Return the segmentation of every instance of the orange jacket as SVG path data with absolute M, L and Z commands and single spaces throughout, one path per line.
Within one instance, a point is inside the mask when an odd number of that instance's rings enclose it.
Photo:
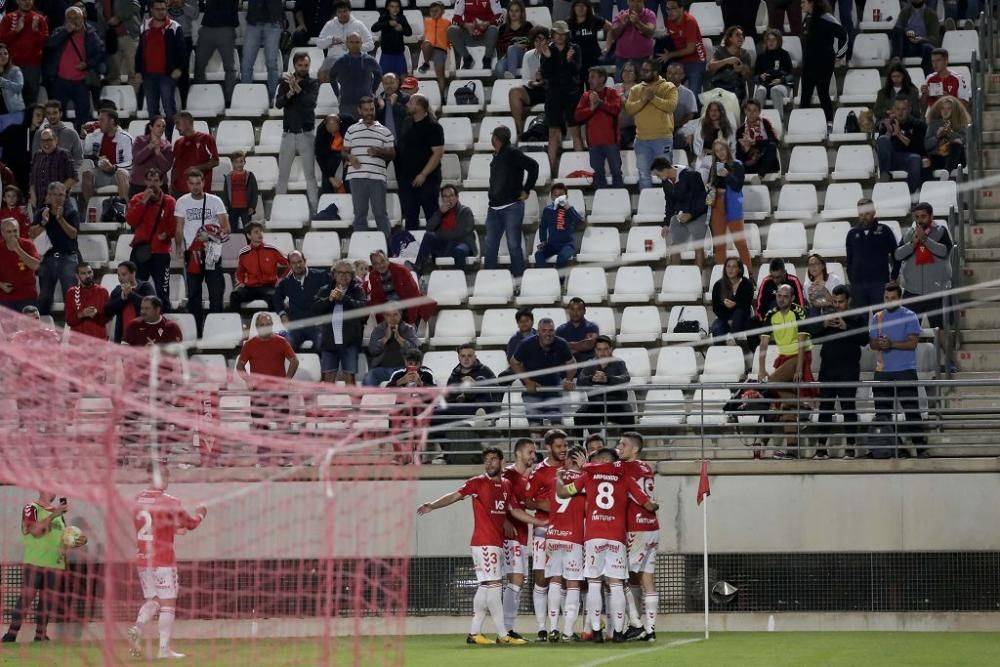
M 265 243 L 259 246 L 247 245 L 241 250 L 235 275 L 237 283 L 241 284 L 247 287 L 274 287 L 279 279 L 285 276 L 289 264 L 287 258 L 275 247 Z
M 447 35 L 447 30 L 453 24 L 450 20 L 442 16 L 438 19 L 424 18 L 424 41 L 428 42 L 435 48 L 447 51 L 450 46 L 450 41 Z

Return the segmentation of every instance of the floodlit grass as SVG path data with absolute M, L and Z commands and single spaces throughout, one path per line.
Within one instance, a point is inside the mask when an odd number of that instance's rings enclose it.
M 876 633 L 841 632 L 835 633 L 715 633 L 708 642 L 696 635 L 662 633 L 655 644 L 638 643 L 596 646 L 591 644 L 467 647 L 462 636 L 437 636 L 411 637 L 406 640 L 406 666 L 415 667 L 556 667 L 563 665 L 583 667 L 611 664 L 632 667 L 692 666 L 787 667 L 815 666 L 832 667 L 945 667 L 997 665 L 1000 652 L 1000 635 L 987 633 Z M 227 639 L 215 641 L 176 641 L 174 648 L 188 655 L 188 659 L 177 663 L 202 667 L 301 666 L 322 664 L 375 666 L 390 664 L 382 642 L 363 640 L 360 654 L 355 656 L 353 643 L 343 643 L 322 663 L 318 640 L 261 640 L 251 643 Z M 40 646 L 25 644 L 0 646 L 0 665 L 7 666 L 104 665 L 100 647 L 51 644 Z M 116 645 L 112 665 L 142 665 L 147 661 L 128 657 L 123 645 Z

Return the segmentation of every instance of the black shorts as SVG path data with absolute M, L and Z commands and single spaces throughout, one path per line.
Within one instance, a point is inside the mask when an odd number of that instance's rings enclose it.
M 559 129 L 564 132 L 570 127 L 578 125 L 574 117 L 576 104 L 580 96 L 558 92 L 559 93 L 547 95 L 545 99 L 544 114 L 547 126 L 551 129 Z
M 546 97 L 544 88 L 540 87 L 531 87 L 525 86 L 523 87 L 527 94 L 529 102 L 528 105 L 529 109 L 534 106 L 545 102 Z

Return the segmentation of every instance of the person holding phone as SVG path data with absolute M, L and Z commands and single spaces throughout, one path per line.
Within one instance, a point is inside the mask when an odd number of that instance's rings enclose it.
M 394 372 L 390 378 L 387 386 L 394 387 L 433 387 L 436 383 L 431 370 L 427 367 L 422 365 L 423 353 L 417 348 L 410 348 L 403 355 L 404 367 Z

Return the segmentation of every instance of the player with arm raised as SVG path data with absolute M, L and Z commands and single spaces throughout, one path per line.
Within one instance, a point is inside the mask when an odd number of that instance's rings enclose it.
M 528 547 L 529 525 L 514 518 L 509 518 L 505 525 L 504 556 L 508 581 L 503 593 L 503 603 L 505 624 L 511 637 L 519 639 L 523 637 L 513 630 L 520 603 L 520 595 L 528 570 Z M 528 475 L 536 463 L 536 450 L 534 442 L 529 438 L 522 438 L 516 441 L 514 448 L 514 463 L 505 468 L 503 475 L 511 484 L 513 496 L 512 505 L 525 510 L 525 497 Z
M 150 464 L 147 471 L 151 479 L 150 487 L 137 496 L 133 516 L 137 539 L 137 568 L 145 601 L 139 611 L 136 622 L 128 631 L 131 654 L 135 657 L 142 657 L 140 641 L 144 627 L 158 613 L 159 646 L 158 659 L 177 659 L 186 657 L 169 649 L 178 591 L 178 582 L 174 543 L 174 535 L 198 528 L 207 514 L 207 508 L 199 505 L 194 516 L 189 515 L 183 508 L 179 499 L 165 493 L 169 482 L 169 471 L 166 465 Z
M 612 449 L 603 449 L 594 454 L 591 463 L 584 465 L 585 456 L 576 456 L 576 463 L 584 468 L 581 475 L 568 484 L 557 477 L 557 495 L 561 498 L 568 498 L 582 492 L 587 496 L 584 552 L 585 560 L 584 575 L 588 581 L 587 614 L 596 642 L 604 642 L 604 636 L 600 631 L 601 595 L 602 580 L 607 581 L 610 589 L 611 618 L 615 642 L 626 642 L 624 630 L 626 606 L 623 585 L 628 572 L 626 548 L 627 516 L 630 501 L 655 513 L 659 508 L 643 491 Z
M 496 644 L 525 645 L 527 641 L 510 637 L 505 625 L 502 598 L 504 524 L 508 516 L 533 525 L 544 525 L 544 521 L 533 517 L 512 504 L 512 492 L 510 482 L 502 477 L 503 452 L 497 448 L 486 448 L 483 452 L 484 474 L 471 478 L 457 491 L 447 494 L 432 502 L 421 504 L 417 511 L 420 516 L 453 504 L 468 496 L 473 498 L 474 528 L 470 545 L 477 578 L 479 585 L 473 603 L 474 614 L 467 643 L 485 645 L 494 643 L 480 632 L 488 610 L 498 634 Z
M 656 514 L 635 503 L 629 503 L 627 526 L 627 548 L 631 586 L 642 586 L 644 618 L 640 621 L 637 605 L 631 591 L 626 591 L 626 600 L 630 626 L 626 634 L 626 640 L 639 639 L 655 643 L 655 626 L 659 600 L 656 588 L 654 574 L 658 548 L 659 526 Z M 644 442 L 641 433 L 629 431 L 622 434 L 618 444 L 617 452 L 633 478 L 648 497 L 653 497 L 655 492 L 655 474 L 652 467 L 640 459 Z
M 526 508 L 536 511 L 535 517 L 548 519 L 548 513 L 538 505 L 547 502 L 555 485 L 556 473 L 565 465 L 568 446 L 566 433 L 558 429 L 551 429 L 545 433 L 543 441 L 547 449 L 547 456 L 535 469 L 529 477 L 526 488 Z M 538 629 L 538 641 L 546 641 L 547 637 L 546 629 L 548 616 L 548 581 L 544 574 L 545 564 L 545 544 L 547 528 L 535 528 L 532 543 L 532 567 L 534 574 L 533 605 Z
M 548 642 L 581 641 L 573 631 L 580 607 L 580 585 L 583 578 L 584 552 L 584 528 L 586 513 L 586 500 L 581 494 L 566 499 L 558 497 L 557 488 L 553 485 L 548 503 L 549 526 L 546 538 L 546 559 L 544 572 L 549 581 L 548 613 L 549 617 Z M 586 455 L 585 450 L 578 446 L 570 450 L 566 468 L 561 472 L 563 482 L 568 484 L 578 479 L 582 472 L 575 459 Z M 561 636 L 558 627 L 559 611 L 563 586 L 567 590 L 564 606 L 564 626 Z

